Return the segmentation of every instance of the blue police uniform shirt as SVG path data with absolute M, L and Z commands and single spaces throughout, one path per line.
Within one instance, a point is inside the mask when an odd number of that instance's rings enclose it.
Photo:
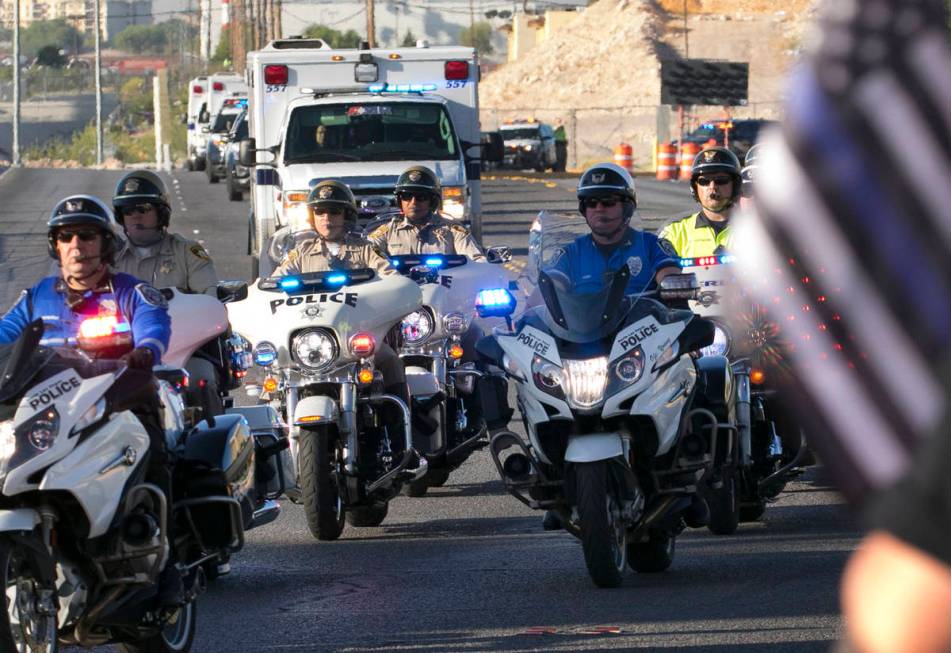
M 672 246 L 653 234 L 629 228 L 620 243 L 612 248 L 597 246 L 590 233 L 580 237 L 565 247 L 561 256 L 554 261 L 553 267 L 562 272 L 572 281 L 575 292 L 582 293 L 597 292 L 604 287 L 604 275 L 608 272 L 615 272 L 626 264 L 631 274 L 627 287 L 627 294 L 636 294 L 656 287 L 655 274 L 664 267 L 678 267 L 678 260 Z
M 28 324 L 37 319 L 43 319 L 45 330 L 40 344 L 51 346 L 74 345 L 82 321 L 87 318 L 115 314 L 118 322 L 129 324 L 135 347 L 147 347 L 153 352 L 155 363 L 159 363 L 169 344 L 171 325 L 165 299 L 157 289 L 130 275 L 117 273 L 106 277 L 98 288 L 84 292 L 70 291 L 62 277 L 47 277 L 23 292 L 19 300 L 0 322 L 0 343 L 13 343 Z

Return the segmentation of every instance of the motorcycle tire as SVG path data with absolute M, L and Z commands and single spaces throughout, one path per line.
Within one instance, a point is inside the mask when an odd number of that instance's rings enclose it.
M 718 535 L 731 535 L 737 530 L 740 519 L 740 513 L 738 491 L 738 475 L 734 470 L 724 476 L 721 488 L 707 488 L 706 499 L 710 513 L 708 529 L 711 533 Z
M 627 564 L 627 529 L 623 523 L 611 524 L 610 507 L 611 496 L 608 491 L 608 461 L 598 461 L 591 463 L 580 463 L 575 466 L 577 508 L 579 515 L 582 547 L 588 572 L 597 587 L 611 588 L 620 586 L 623 580 L 623 573 Z
M 353 508 L 347 511 L 346 516 L 347 521 L 351 526 L 358 527 L 377 527 L 381 525 L 387 516 L 389 502 L 368 506 L 362 506 Z
M 659 573 L 668 569 L 674 560 L 676 537 L 667 532 L 659 529 L 649 529 L 648 542 L 633 542 L 628 545 L 627 556 L 629 567 L 639 573 Z
M 0 651 L 18 651 L 23 642 L 23 626 L 17 605 L 17 600 L 19 593 L 17 580 L 24 577 L 23 571 L 29 573 L 33 567 L 25 557 L 26 551 L 22 546 L 17 546 L 4 536 L 0 541 L 0 578 L 3 584 L 3 609 L 0 615 Z M 48 653 L 55 653 L 60 649 L 57 637 L 57 623 L 55 618 L 45 620 L 41 618 L 35 623 L 31 623 L 27 626 L 31 631 L 39 627 L 46 631 L 46 648 L 37 647 L 28 649 Z M 20 624 L 18 638 L 14 638 L 14 624 L 10 618 L 16 616 Z M 58 598 L 53 594 L 54 608 L 58 608 Z M 14 599 L 14 605 L 9 604 L 11 589 Z
M 119 650 L 125 653 L 188 653 L 193 645 L 197 626 L 197 609 L 195 601 L 188 601 L 179 611 L 174 620 L 169 622 L 163 630 L 149 638 L 134 642 L 125 643 L 118 646 Z
M 299 440 L 299 460 L 300 474 L 299 483 L 308 527 L 315 538 L 323 541 L 339 539 L 345 523 L 345 513 L 337 485 L 333 477 L 334 456 L 336 437 L 333 437 L 329 427 L 320 427 L 312 429 L 304 429 Z
M 430 486 L 427 480 L 424 477 L 423 479 L 412 481 L 406 484 L 405 489 L 405 494 L 410 497 L 415 498 L 423 497 L 427 493 Z

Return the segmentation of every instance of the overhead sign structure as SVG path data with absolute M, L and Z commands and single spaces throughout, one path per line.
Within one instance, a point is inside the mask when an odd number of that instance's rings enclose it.
M 728 106 L 746 106 L 748 101 L 749 64 L 744 62 L 730 62 L 696 59 L 661 61 L 661 104 L 678 106 L 705 105 Z

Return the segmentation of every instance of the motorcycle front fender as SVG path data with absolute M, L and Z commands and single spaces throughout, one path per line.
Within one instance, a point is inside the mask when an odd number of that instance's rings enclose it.
M 312 426 L 336 423 L 339 417 L 339 410 L 337 402 L 332 398 L 321 395 L 312 395 L 299 400 L 296 405 L 293 418 L 295 426 Z
M 616 433 L 591 433 L 593 434 L 575 435 L 570 436 L 565 455 L 565 462 L 586 463 L 607 460 L 624 455 L 623 443 L 620 435 Z
M 0 532 L 21 531 L 32 531 L 41 521 L 39 513 L 33 509 L 27 508 L 21 508 L 12 510 L 0 510 Z

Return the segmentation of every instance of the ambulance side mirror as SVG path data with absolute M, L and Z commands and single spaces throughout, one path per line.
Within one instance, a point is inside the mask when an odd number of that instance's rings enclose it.
M 238 160 L 240 164 L 247 167 L 253 167 L 257 165 L 273 165 L 273 162 L 258 162 L 256 159 L 257 152 L 266 152 L 272 155 L 272 157 L 276 154 L 275 150 L 269 149 L 256 149 L 256 139 L 250 138 L 240 141 L 239 146 Z

